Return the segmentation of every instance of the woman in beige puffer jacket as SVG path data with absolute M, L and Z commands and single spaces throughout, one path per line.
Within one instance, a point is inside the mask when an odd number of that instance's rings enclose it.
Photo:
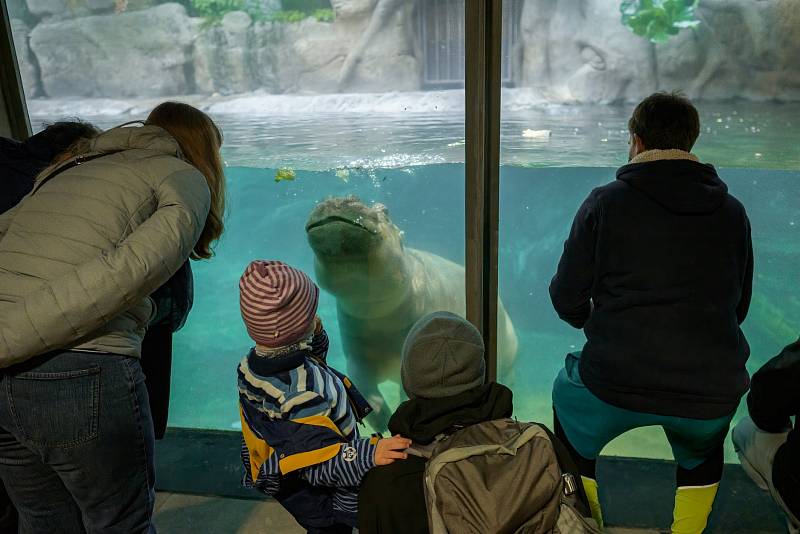
M 151 522 L 154 494 L 152 423 L 139 358 L 141 342 L 155 307 L 148 296 L 168 279 L 188 258 L 210 258 L 212 243 L 221 235 L 224 206 L 224 178 L 219 150 L 222 140 L 219 130 L 207 115 L 186 104 L 166 103 L 155 108 L 143 126 L 113 128 L 76 150 L 79 154 L 42 172 L 32 192 L 14 209 L 0 217 L 0 423 L 0 474 L 19 512 L 22 532 L 154 532 Z

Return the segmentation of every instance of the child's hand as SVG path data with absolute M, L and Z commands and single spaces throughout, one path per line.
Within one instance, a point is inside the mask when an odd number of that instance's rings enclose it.
M 377 443 L 375 455 L 375 463 L 377 466 L 388 465 L 399 459 L 405 460 L 408 455 L 404 451 L 411 446 L 412 441 L 399 435 L 393 437 L 379 440 Z
M 317 315 L 314 320 L 314 330 L 313 332 L 315 335 L 321 333 L 321 332 L 323 328 L 322 322 L 319 316 Z

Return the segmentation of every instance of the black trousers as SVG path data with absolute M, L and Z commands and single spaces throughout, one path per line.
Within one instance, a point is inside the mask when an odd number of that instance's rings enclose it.
M 169 407 L 172 354 L 172 331 L 170 325 L 156 325 L 149 328 L 142 344 L 141 366 L 146 378 L 145 384 L 148 392 L 156 440 L 164 438 L 167 426 Z

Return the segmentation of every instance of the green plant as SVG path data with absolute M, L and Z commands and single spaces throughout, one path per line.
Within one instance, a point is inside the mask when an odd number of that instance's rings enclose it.
M 205 18 L 207 23 L 215 23 L 220 21 L 226 13 L 233 11 L 242 10 L 245 8 L 244 0 L 191 0 L 191 4 L 197 14 Z
M 278 10 L 267 16 L 267 19 L 279 23 L 296 23 L 303 20 L 309 16 L 307 13 L 295 10 Z
M 289 11 L 300 11 L 306 13 L 313 13 L 316 9 L 331 8 L 330 0 L 281 0 L 281 9 Z
M 671 36 L 676 35 L 684 28 L 694 28 L 700 24 L 695 12 L 699 0 L 623 0 L 620 7 L 622 15 L 622 23 L 628 27 L 637 35 L 648 38 L 652 43 L 662 43 L 667 41 Z
M 280 23 L 295 23 L 303 21 L 307 18 L 312 17 L 319 22 L 333 22 L 334 18 L 334 13 L 332 9 L 318 9 L 310 13 L 297 10 L 282 10 L 276 11 L 266 17 L 267 20 Z
M 316 9 L 313 14 L 314 18 L 319 22 L 325 22 L 330 23 L 334 21 L 334 13 L 333 9 L 327 8 L 323 9 Z

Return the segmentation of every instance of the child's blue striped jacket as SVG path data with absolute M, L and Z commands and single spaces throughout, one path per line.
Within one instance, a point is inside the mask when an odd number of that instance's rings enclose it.
M 241 362 L 238 369 L 238 379 L 243 438 L 242 457 L 245 472 L 243 484 L 274 496 L 292 513 L 301 525 L 308 527 L 322 527 L 333 522 L 355 523 L 358 487 L 367 471 L 373 467 L 377 438 L 360 438 L 356 424 L 372 410 L 347 377 L 328 367 L 324 360 L 329 343 L 325 331 L 315 335 L 310 347 L 278 356 L 265 357 L 252 350 Z

